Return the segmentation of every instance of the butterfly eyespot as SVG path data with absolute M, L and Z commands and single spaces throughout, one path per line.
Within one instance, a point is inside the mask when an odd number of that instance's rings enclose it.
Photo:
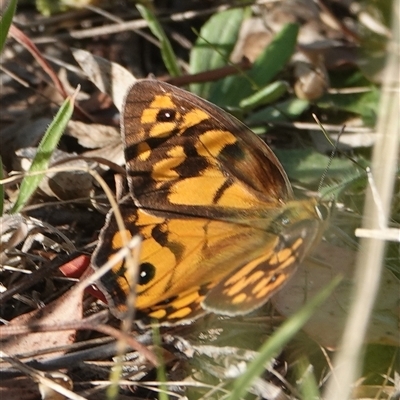
M 145 262 L 140 265 L 139 279 L 138 284 L 140 285 L 144 285 L 148 283 L 154 278 L 155 274 L 155 268 L 153 264 Z
M 157 122 L 170 122 L 175 120 L 176 118 L 176 114 L 177 114 L 176 110 L 170 109 L 162 109 L 158 112 L 157 117 Z

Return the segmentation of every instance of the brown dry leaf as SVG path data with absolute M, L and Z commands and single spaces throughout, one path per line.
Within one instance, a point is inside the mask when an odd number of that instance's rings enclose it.
M 45 382 L 39 382 L 38 386 L 39 386 L 40 393 L 42 397 L 42 400 L 64 400 L 68 398 L 66 397 L 52 388 L 48 386 Z M 50 373 L 45 376 L 50 379 L 59 385 L 68 390 L 72 390 L 73 386 L 73 383 L 70 377 L 64 374 L 57 371 Z
M 65 374 L 58 371 L 47 372 L 47 373 L 37 370 L 23 363 L 15 357 L 10 356 L 1 351 L 0 353 L 4 361 L 9 363 L 17 370 L 27 375 L 34 384 L 38 387 L 42 400 L 62 400 L 67 399 L 86 400 L 81 396 L 74 394 L 71 390 L 73 387 L 73 383 L 70 377 Z M 6 395 L 13 395 L 11 384 L 3 386 L 0 391 Z M 34 387 L 26 382 L 29 390 L 24 390 L 21 394 L 28 391 L 27 396 L 34 391 Z M 11 383 L 14 381 L 12 378 L 9 382 Z
M 28 234 L 29 230 L 28 225 L 26 221 L 22 216 L 18 215 L 6 215 L 0 217 L 1 234 L 0 237 L 0 265 L 4 264 L 7 257 L 5 256 L 4 252 L 9 249 L 15 247 L 24 240 L 25 240 Z
M 27 377 L 19 377 L 15 378 L 6 380 L 2 379 L 0 381 L 0 399 L 15 400 L 22 400 L 20 399 L 29 400 L 38 400 L 40 395 L 38 385 L 29 378 Z
M 120 112 L 122 111 L 123 103 L 127 90 L 137 79 L 128 71 L 120 65 L 106 60 L 106 59 L 93 55 L 88 51 L 77 49 L 72 50 L 72 51 L 75 58 L 89 78 L 101 91 L 110 95 L 116 107 Z
M 119 165 L 125 164 L 124 156 L 120 132 L 115 127 L 98 124 L 88 124 L 78 121 L 69 121 L 67 135 L 71 136 L 77 139 L 80 145 L 89 149 L 96 149 L 81 154 L 90 157 L 102 157 Z
M 57 252 L 64 251 L 70 253 L 76 250 L 74 244 L 59 230 L 51 225 L 45 223 L 32 217 L 26 216 L 20 214 L 12 215 L 5 214 L 0 220 L 0 265 L 3 267 L 10 267 L 16 270 L 20 269 L 24 269 L 23 257 L 22 255 L 30 252 L 34 246 L 38 243 L 44 248 L 50 248 Z M 21 254 L 16 253 L 12 249 L 21 244 Z M 53 238 L 55 234 L 57 239 Z M 5 280 L 1 283 L 5 284 Z M 40 272 L 38 269 L 36 272 Z
M 324 95 L 329 86 L 329 79 L 327 71 L 324 64 L 322 55 L 317 52 L 315 53 L 298 51 L 292 58 L 292 63 L 294 70 L 294 75 L 296 79 L 294 86 L 295 93 L 298 98 L 307 100 L 309 101 L 317 99 Z
M 95 113 L 96 114 L 100 113 L 104 110 L 109 110 L 113 105 L 112 99 L 108 95 L 104 93 L 99 91 L 95 91 L 88 96 L 80 102 L 81 107 L 89 114 Z M 99 119 L 102 120 L 101 116 Z M 95 120 L 99 121 L 98 119 Z
M 303 304 L 331 281 L 333 277 L 342 274 L 344 278 L 342 282 L 325 303 L 321 305 L 309 322 L 305 325 L 304 330 L 313 339 L 326 348 L 335 349 L 342 335 L 353 292 L 353 278 L 356 253 L 350 250 L 325 243 L 321 243 L 313 254 L 321 262 L 313 262 L 305 260 L 294 278 L 278 293 L 274 296 L 273 301 L 279 313 L 285 316 L 293 315 Z M 399 324 L 400 282 L 389 270 L 384 269 L 379 293 L 369 327 L 366 340 L 370 343 L 400 346 Z
M 120 134 L 118 129 L 114 127 L 100 124 L 89 124 L 79 121 L 69 121 L 68 126 L 66 134 L 76 138 L 81 146 L 89 149 L 102 148 L 106 147 L 112 143 L 122 143 Z
M 82 159 L 76 159 L 64 162 L 56 167 L 58 171 L 54 171 L 48 172 L 38 187 L 48 196 L 57 198 L 61 200 L 71 200 L 79 198 L 89 198 L 93 188 L 93 177 L 88 171 L 89 169 L 93 170 L 98 163 L 93 162 L 91 163 Z M 37 148 L 24 148 L 16 151 L 20 164 L 19 169 L 27 171 L 30 167 L 32 161 L 37 152 Z M 51 158 L 51 164 L 77 156 L 75 153 L 67 153 L 61 150 L 55 149 Z
M 331 66 L 349 62 L 348 58 L 351 57 L 351 61 L 354 62 L 354 53 L 353 36 L 344 29 L 342 25 L 326 12 L 325 8 L 319 9 L 321 5 L 309 0 L 289 0 L 285 2 L 272 2 L 258 6 L 258 15 L 245 20 L 241 27 L 238 40 L 232 53 L 231 60 L 236 63 L 241 60 L 243 56 L 254 62 L 260 54 L 269 44 L 275 34 L 281 30 L 286 23 L 296 23 L 300 26 L 298 38 L 298 50 L 292 57 L 291 64 L 294 68 L 294 73 L 296 80 L 294 89 L 298 97 L 302 99 L 313 100 L 322 96 L 330 86 L 326 68 L 325 54 L 329 56 Z M 351 52 L 337 52 L 337 49 L 349 48 L 353 48 Z
M 41 309 L 32 311 L 13 319 L 7 327 L 14 326 L 32 326 L 40 324 L 44 324 L 56 327 L 60 324 L 82 319 L 82 298 L 84 288 L 77 290 L 73 289 Z M 1 345 L 2 351 L 8 354 L 13 355 L 23 354 L 28 352 L 32 354 L 39 354 L 41 351 L 61 346 L 69 345 L 75 341 L 76 330 L 65 330 L 63 331 L 55 331 L 31 333 L 6 337 L 2 340 Z M 47 358 L 51 355 L 52 357 L 65 353 L 59 350 L 52 352 L 48 352 L 44 355 L 35 355 L 35 360 L 39 360 Z
M 390 398 L 391 399 L 396 399 L 396 391 L 398 397 L 398 390 L 392 385 L 388 384 L 384 386 L 378 385 L 361 385 L 355 387 L 352 394 L 352 398 L 357 399 L 367 400 L 386 399 Z M 382 396 L 385 395 L 385 397 Z
M 231 61 L 238 64 L 244 56 L 252 62 L 254 62 L 263 50 L 272 40 L 274 35 L 270 30 L 269 31 L 260 17 L 254 17 L 253 18 L 249 18 L 243 21 L 239 34 L 239 36 L 231 55 Z
M 73 137 L 77 139 L 80 145 L 88 149 L 103 148 L 111 144 L 119 143 L 122 150 L 122 143 L 120 134 L 118 129 L 114 127 L 100 124 L 89 124 L 79 121 L 75 121 L 71 120 L 68 124 L 68 126 L 66 134 Z

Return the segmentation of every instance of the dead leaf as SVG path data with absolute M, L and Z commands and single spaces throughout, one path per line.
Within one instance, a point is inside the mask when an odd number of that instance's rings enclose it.
M 89 269 L 90 259 L 87 255 L 81 255 L 64 264 L 59 268 L 62 274 L 70 278 L 81 278 L 85 272 L 85 276 L 90 276 L 93 271 L 90 267 Z M 86 287 L 85 292 L 91 294 L 95 298 L 100 300 L 104 303 L 107 304 L 106 298 L 102 292 L 94 285 L 90 285 Z
M 119 165 L 125 164 L 123 149 L 120 132 L 115 127 L 98 124 L 88 124 L 78 121 L 69 121 L 67 135 L 75 137 L 80 145 L 86 148 L 95 150 L 87 151 L 81 154 L 90 157 L 101 157 L 111 161 Z
M 274 35 L 270 30 L 268 30 L 261 18 L 250 18 L 243 21 L 239 34 L 239 36 L 231 55 L 231 61 L 237 63 L 244 57 L 248 59 L 253 63 L 261 53 L 265 47 L 267 47 L 272 40 Z
M 86 255 L 82 254 L 68 262 L 64 264 L 59 268 L 62 273 L 66 276 L 70 278 L 80 278 L 86 270 L 88 267 L 90 263 L 90 258 Z
M 10 400 L 22 400 L 20 399 L 29 400 L 38 400 L 40 395 L 39 389 L 37 384 L 27 377 L 16 377 L 18 378 L 8 379 L 9 380 L 0 379 L 0 398 Z
M 73 137 L 77 139 L 79 144 L 83 147 L 90 149 L 103 148 L 111 144 L 122 143 L 120 132 L 117 128 L 100 124 L 89 124 L 79 121 L 75 121 L 71 120 L 68 124 L 68 126 L 66 134 Z
M 60 170 L 56 172 L 48 172 L 38 187 L 48 196 L 57 198 L 61 200 L 71 200 L 79 198 L 89 198 L 93 189 L 93 176 L 86 170 L 95 169 L 98 163 L 80 159 L 73 160 L 64 162 L 56 168 Z M 16 153 L 20 162 L 20 169 L 28 171 L 37 151 L 37 148 L 24 148 L 17 151 Z M 59 149 L 55 149 L 51 158 L 51 164 L 72 158 L 78 155 L 75 153 L 67 153 Z M 71 167 L 76 169 L 71 170 Z
M 66 330 L 64 331 L 34 332 L 26 334 L 3 337 L 1 344 L 2 351 L 11 355 L 21 355 L 25 353 L 35 354 L 34 359 L 39 360 L 64 354 L 64 351 L 57 350 L 52 352 L 51 349 L 60 346 L 70 345 L 75 341 L 76 330 Z M 32 311 L 14 318 L 6 328 L 13 326 L 34 326 L 40 324 L 56 326 L 63 323 L 80 320 L 82 317 L 82 298 L 84 288 L 77 290 L 72 289 L 51 303 L 41 309 Z M 47 354 L 36 355 L 45 350 Z
M 296 81 L 294 85 L 294 90 L 298 98 L 307 100 L 309 101 L 318 99 L 326 92 L 329 86 L 329 78 L 324 63 L 322 54 L 317 52 L 311 53 L 313 52 L 298 51 L 292 58 L 292 63 L 294 70 L 294 74 Z
M 38 386 L 39 386 L 40 393 L 42 397 L 42 400 L 64 400 L 68 398 L 66 397 L 47 385 L 46 386 L 46 382 L 39 382 Z M 72 390 L 73 386 L 73 383 L 70 377 L 64 374 L 57 371 L 50 373 L 45 376 L 50 379 L 54 382 L 66 389 Z
M 123 107 L 124 99 L 128 89 L 137 79 L 128 71 L 120 65 L 109 61 L 103 58 L 93 55 L 88 51 L 77 49 L 73 49 L 72 51 L 75 58 L 89 78 L 101 91 L 110 95 L 117 109 L 121 112 Z

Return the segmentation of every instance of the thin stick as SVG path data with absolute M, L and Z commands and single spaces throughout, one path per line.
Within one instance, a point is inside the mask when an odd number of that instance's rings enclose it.
M 352 388 L 359 376 L 364 340 L 371 314 L 378 290 L 382 272 L 385 247 L 385 242 L 378 238 L 362 238 L 358 255 L 355 282 L 355 297 L 350 309 L 339 351 L 335 357 L 333 375 L 328 382 L 323 398 L 327 400 L 345 400 L 351 397 Z M 387 61 L 387 66 L 382 93 L 377 133 L 377 141 L 374 148 L 372 168 L 376 181 L 377 193 L 380 197 L 381 211 L 377 206 L 370 190 L 367 192 L 363 228 L 370 229 L 382 229 L 382 220 L 386 228 L 389 215 L 397 164 L 397 155 L 400 141 L 399 122 L 398 116 L 399 110 L 399 77 L 398 73 L 400 62 L 398 50 L 400 39 L 400 28 L 397 20 L 400 13 L 400 7 L 399 2 L 393 2 L 393 42 L 388 46 L 389 53 Z

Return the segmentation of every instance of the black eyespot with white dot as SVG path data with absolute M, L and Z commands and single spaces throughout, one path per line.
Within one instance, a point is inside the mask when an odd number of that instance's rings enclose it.
M 140 270 L 139 274 L 138 283 L 140 285 L 144 285 L 148 283 L 154 278 L 156 270 L 153 264 L 145 262 L 140 265 Z
M 177 113 L 176 110 L 172 109 L 161 109 L 157 114 L 156 120 L 158 121 L 156 122 L 172 122 L 176 120 Z

